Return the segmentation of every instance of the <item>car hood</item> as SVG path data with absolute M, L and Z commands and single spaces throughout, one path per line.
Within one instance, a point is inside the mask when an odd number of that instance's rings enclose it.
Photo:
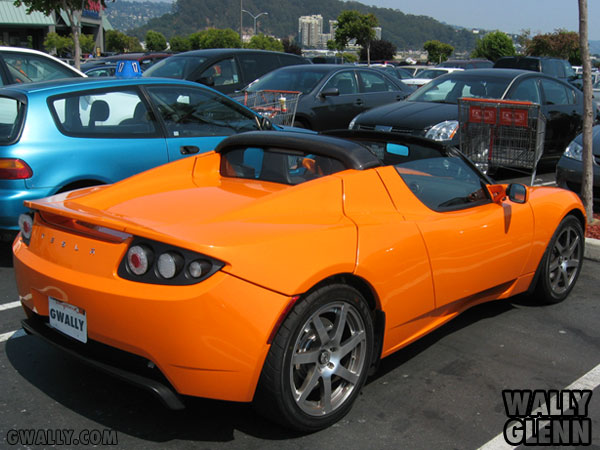
M 425 102 L 401 101 L 375 108 L 361 114 L 356 121 L 356 125 L 379 126 L 391 126 L 398 129 L 421 130 L 426 130 L 438 123 L 448 120 L 458 120 L 458 106 L 455 104 L 449 104 Z
M 219 173 L 220 155 L 211 152 L 194 158 L 188 158 L 156 168 L 111 185 L 84 189 L 29 202 L 27 206 L 138 236 L 199 252 L 224 261 L 227 265 L 225 271 L 284 293 L 293 294 L 302 288 L 290 281 L 289 271 L 296 271 L 299 281 L 306 272 L 334 266 L 336 271 L 353 271 L 356 255 L 356 241 L 356 226 L 344 215 L 342 196 L 342 179 L 335 176 L 328 176 L 295 186 L 252 180 L 221 177 Z M 265 274 L 265 263 L 272 269 L 270 274 Z M 273 272 L 281 271 L 279 284 Z

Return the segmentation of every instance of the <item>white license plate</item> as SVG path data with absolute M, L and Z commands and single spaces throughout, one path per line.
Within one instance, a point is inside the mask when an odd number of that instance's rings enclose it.
M 63 333 L 83 343 L 87 343 L 87 323 L 85 310 L 84 310 L 73 305 L 62 302 L 52 297 L 48 297 L 49 301 L 49 322 L 50 326 Z

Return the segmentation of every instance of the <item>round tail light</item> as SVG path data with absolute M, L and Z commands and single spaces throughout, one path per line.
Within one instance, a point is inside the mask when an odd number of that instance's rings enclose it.
M 141 275 L 145 274 L 148 270 L 152 261 L 152 251 L 148 247 L 141 245 L 135 245 L 128 250 L 127 257 L 127 265 L 130 272 L 136 275 Z
M 167 279 L 173 278 L 180 270 L 183 264 L 183 258 L 178 253 L 172 252 L 167 252 L 160 255 L 157 262 L 157 270 L 159 275 L 164 278 Z
M 33 227 L 33 218 L 28 214 L 21 214 L 18 219 L 18 224 L 23 238 L 27 240 L 30 239 Z
M 193 278 L 200 278 L 210 271 L 212 269 L 212 265 L 209 261 L 203 260 L 195 260 L 190 263 L 188 267 L 188 271 L 189 275 Z

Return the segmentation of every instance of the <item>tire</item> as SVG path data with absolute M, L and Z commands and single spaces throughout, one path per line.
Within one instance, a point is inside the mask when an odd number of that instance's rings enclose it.
M 258 385 L 254 403 L 261 414 L 289 428 L 306 432 L 315 431 L 332 425 L 348 413 L 366 380 L 372 359 L 374 336 L 372 316 L 364 298 L 356 289 L 345 285 L 337 284 L 321 288 L 311 293 L 294 307 L 279 329 L 267 356 Z
M 293 125 L 293 127 L 305 129 L 310 129 L 310 128 L 304 121 L 298 120 L 294 120 Z
M 562 301 L 567 297 L 574 286 L 581 271 L 584 249 L 584 234 L 581 224 L 578 219 L 570 215 L 562 220 L 551 239 L 540 263 L 537 283 L 534 293 L 535 297 L 542 303 L 557 303 Z

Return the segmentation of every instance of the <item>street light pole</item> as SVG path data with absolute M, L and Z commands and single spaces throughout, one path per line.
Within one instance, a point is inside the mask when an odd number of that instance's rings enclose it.
M 268 15 L 268 12 L 262 12 L 257 15 L 256 16 L 249 12 L 249 11 L 242 9 L 242 12 L 244 12 L 250 15 L 254 20 L 254 35 L 256 35 L 257 31 L 257 20 L 260 16 L 264 15 Z

